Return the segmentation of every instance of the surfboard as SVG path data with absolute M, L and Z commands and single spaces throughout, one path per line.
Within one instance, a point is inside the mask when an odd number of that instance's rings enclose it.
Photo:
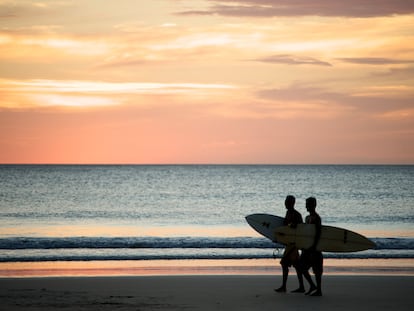
M 273 241 L 275 241 L 275 229 L 284 225 L 284 218 L 277 216 L 268 214 L 260 213 L 252 214 L 245 217 L 249 225 L 260 234 Z
M 355 252 L 375 248 L 375 243 L 362 235 L 346 229 L 330 226 L 322 226 L 321 232 L 321 236 L 317 245 L 317 250 L 329 252 Z M 287 226 L 284 226 L 276 228 L 275 233 L 277 242 L 287 245 L 292 243 L 296 245 L 297 248 L 302 249 L 308 249 L 314 244 L 315 229 L 316 229 L 314 224 L 300 224 L 295 228 L 291 228 Z

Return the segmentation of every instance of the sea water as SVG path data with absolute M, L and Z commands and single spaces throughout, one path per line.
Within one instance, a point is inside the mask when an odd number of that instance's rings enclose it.
M 406 165 L 217 165 L 0 165 L 0 262 L 103 261 L 178 259 L 258 259 L 281 255 L 273 250 L 279 246 L 259 235 L 246 223 L 245 216 L 254 213 L 266 213 L 285 216 L 284 198 L 289 194 L 296 197 L 296 209 L 306 216 L 305 199 L 313 195 L 318 201 L 317 211 L 322 218 L 323 224 L 342 227 L 365 235 L 376 243 L 376 249 L 353 253 L 325 253 L 326 258 L 393 258 L 414 259 L 414 166 Z

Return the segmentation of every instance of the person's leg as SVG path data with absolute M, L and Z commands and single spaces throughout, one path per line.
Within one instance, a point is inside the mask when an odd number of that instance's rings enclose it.
M 305 291 L 303 280 L 303 275 L 301 270 L 299 266 L 297 265 L 293 266 L 295 267 L 298 279 L 299 285 L 299 287 L 295 290 L 291 292 L 295 293 L 304 293 Z
M 316 286 L 313 281 L 309 273 L 309 270 L 311 266 L 311 255 L 310 251 L 306 250 L 303 250 L 301 256 L 300 255 L 299 265 L 300 271 L 304 278 L 306 279 L 310 286 L 310 288 L 308 292 L 306 292 L 306 295 L 308 295 L 315 290 L 316 290 Z
M 313 267 L 313 269 L 315 276 L 317 287 L 316 293 L 315 291 L 312 295 L 313 296 L 322 296 L 322 284 L 323 264 L 323 258 L 322 253 L 317 253 L 315 256 L 315 261 Z
M 283 263 L 281 263 L 282 267 L 283 274 L 282 279 L 282 286 L 277 289 L 274 290 L 277 292 L 286 292 L 286 288 L 287 282 L 288 277 L 289 269 L 287 265 Z
M 308 282 L 310 286 L 310 288 L 306 294 L 307 295 L 311 294 L 311 293 L 317 289 L 317 288 L 310 275 L 308 269 L 302 271 L 304 277 Z
M 322 296 L 321 283 L 322 278 L 322 274 L 318 272 L 318 273 L 315 274 L 315 277 L 317 286 L 316 291 L 310 296 Z

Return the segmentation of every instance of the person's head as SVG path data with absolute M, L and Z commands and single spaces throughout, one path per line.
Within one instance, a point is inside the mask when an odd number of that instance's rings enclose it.
M 291 195 L 288 195 L 285 200 L 285 207 L 288 209 L 293 209 L 295 204 L 295 197 Z
M 308 212 L 314 212 L 317 205 L 317 203 L 316 198 L 312 197 L 310 197 L 306 199 L 306 208 Z

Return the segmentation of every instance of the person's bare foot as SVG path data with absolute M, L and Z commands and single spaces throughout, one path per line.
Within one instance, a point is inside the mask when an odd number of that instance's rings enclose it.
M 311 286 L 309 290 L 307 290 L 309 291 L 305 293 L 305 295 L 309 295 L 316 290 L 317 290 L 317 287 L 313 285 L 314 286 Z
M 285 293 L 286 291 L 286 287 L 284 286 L 279 287 L 281 288 L 275 289 L 275 292 L 281 293 Z
M 309 296 L 322 296 L 322 292 L 319 290 L 316 291 Z
M 298 289 L 292 291 L 292 293 L 305 293 L 305 289 L 303 287 L 299 287 Z

